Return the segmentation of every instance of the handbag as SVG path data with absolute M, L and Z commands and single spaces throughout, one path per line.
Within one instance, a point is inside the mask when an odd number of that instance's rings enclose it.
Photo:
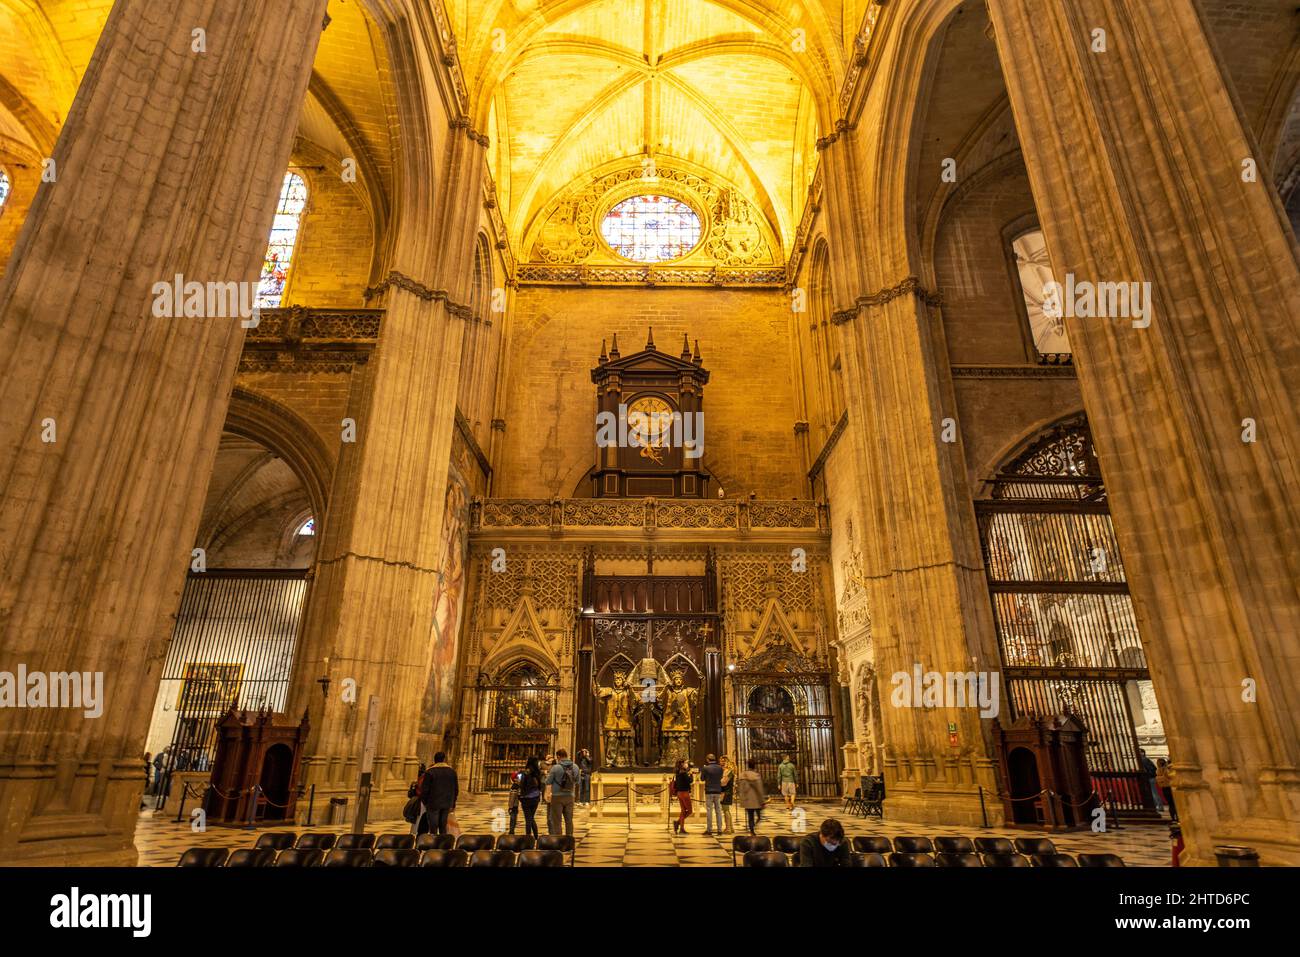
M 409 799 L 405 805 L 403 811 L 403 818 L 407 823 L 414 824 L 418 821 L 419 817 L 422 812 L 422 805 L 418 796 L 414 796 Z

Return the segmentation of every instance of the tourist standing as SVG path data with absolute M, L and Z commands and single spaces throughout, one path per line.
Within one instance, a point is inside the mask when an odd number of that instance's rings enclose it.
M 508 794 L 509 834 L 514 835 L 516 831 L 519 809 L 519 788 L 523 775 L 523 771 L 516 771 L 510 775 L 510 786 Z
M 559 833 L 562 820 L 565 836 L 573 836 L 573 811 L 574 801 L 580 778 L 578 767 L 569 758 L 566 749 L 558 749 L 556 753 L 557 763 L 551 766 L 545 781 L 549 786 L 548 834 L 555 835 Z
M 434 756 L 434 762 L 426 771 L 421 781 L 420 794 L 427 818 L 429 834 L 448 834 L 448 820 L 457 803 L 458 795 L 458 778 L 456 772 L 446 761 L 446 753 L 439 751 Z
M 414 834 L 418 835 L 428 832 L 428 822 L 423 803 L 420 797 L 420 786 L 427 768 L 425 764 L 420 761 L 416 778 L 408 786 L 407 798 L 408 802 L 403 811 L 404 819 L 412 825 Z
M 680 810 L 679 815 L 674 824 L 674 833 L 686 833 L 685 821 L 692 814 L 691 791 L 693 783 L 693 776 L 685 759 L 678 759 L 675 765 L 673 779 L 670 785 L 670 794 L 676 797 Z
M 167 745 L 164 749 L 155 756 L 153 761 L 154 773 L 153 791 L 155 798 L 155 808 L 159 807 L 169 794 L 170 773 L 165 770 L 171 755 L 172 749 L 171 745 Z
M 523 812 L 525 825 L 525 834 L 538 837 L 539 833 L 535 818 L 536 813 L 543 791 L 543 780 L 537 756 L 529 756 L 518 787 L 518 800 Z
M 579 790 L 577 803 L 584 806 L 589 806 L 591 798 L 591 782 L 593 767 L 593 761 L 589 750 L 584 748 L 579 751 L 577 762 L 580 773 Z
M 1154 806 L 1158 813 L 1165 809 L 1165 803 L 1162 797 L 1161 792 L 1156 780 L 1157 774 L 1157 768 L 1143 749 L 1139 749 L 1138 754 L 1142 772 L 1153 798 Z
M 547 784 L 550 770 L 554 763 L 554 757 L 552 753 L 547 753 L 542 759 L 540 763 L 540 772 L 542 776 L 543 784 L 541 802 L 548 805 L 546 812 L 549 821 L 549 806 L 550 788 Z
M 1172 786 L 1172 774 L 1168 761 L 1161 757 L 1157 762 L 1157 768 L 1155 778 L 1155 783 L 1168 806 L 1172 821 L 1179 821 Z
M 795 804 L 796 790 L 796 767 L 788 754 L 778 767 L 778 784 L 780 792 L 786 800 L 787 809 L 793 810 Z
M 848 846 L 845 842 L 844 830 L 840 822 L 833 818 L 827 818 L 822 824 L 818 833 L 805 837 L 800 844 L 798 856 L 798 867 L 847 867 L 851 865 L 851 857 Z
M 725 823 L 725 832 L 734 834 L 733 808 L 736 772 L 728 755 L 723 755 L 720 760 L 723 771 L 721 808 Z
M 762 809 L 766 801 L 765 789 L 761 777 L 755 769 L 757 763 L 751 757 L 747 762 L 747 768 L 737 776 L 740 803 L 746 812 L 748 829 L 751 836 L 755 834 L 757 825 L 760 821 Z
M 722 781 L 725 772 L 722 765 L 718 763 L 714 755 L 709 754 L 705 765 L 699 773 L 704 786 L 706 809 L 706 836 L 712 836 L 715 832 L 714 824 L 716 820 L 716 833 L 721 834 L 723 830 L 722 807 L 723 788 Z

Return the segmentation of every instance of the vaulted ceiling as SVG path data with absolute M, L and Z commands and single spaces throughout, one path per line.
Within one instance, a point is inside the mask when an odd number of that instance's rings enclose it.
M 451 0 L 451 13 L 462 41 L 459 48 L 480 125 L 492 138 L 490 163 L 509 230 L 517 242 L 555 195 L 613 165 L 667 164 L 679 159 L 743 191 L 766 216 L 787 249 L 801 217 L 815 165 L 815 139 L 830 120 L 829 110 L 843 70 L 845 4 L 840 2 L 775 3 L 770 0 L 575 0 L 540 3 L 533 0 Z
M 519 243 L 547 204 L 569 187 L 589 182 L 612 165 L 679 160 L 745 192 L 788 251 L 815 167 L 814 139 L 837 119 L 836 98 L 869 0 L 444 0 L 469 88 L 473 126 L 491 135 L 489 161 L 512 242 Z M 322 37 L 299 135 L 331 155 L 357 157 L 378 233 L 384 232 L 398 177 L 396 110 L 383 40 L 366 10 L 373 0 L 330 0 L 331 24 Z M 113 0 L 0 0 L 0 145 L 27 157 L 49 155 L 89 61 Z M 1239 17 L 1240 0 L 1201 0 L 1247 117 L 1266 146 L 1289 165 L 1300 152 L 1293 119 L 1298 70 L 1295 0 L 1257 0 L 1248 19 Z M 935 139 L 961 139 L 975 117 L 954 115 Z M 956 85 L 956 100 L 988 106 L 982 90 Z M 975 1 L 969 23 L 980 18 Z

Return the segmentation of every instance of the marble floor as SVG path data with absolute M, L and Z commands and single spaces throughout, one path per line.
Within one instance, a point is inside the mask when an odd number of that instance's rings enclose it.
M 625 816 L 597 816 L 584 807 L 575 807 L 576 866 L 607 867 L 702 867 L 731 865 L 731 834 L 705 836 L 703 806 L 698 805 L 684 835 L 673 835 L 667 816 L 629 821 Z M 135 839 L 141 866 L 173 866 L 186 848 L 199 846 L 252 847 L 261 832 L 272 830 L 347 832 L 349 826 L 285 826 L 253 829 L 214 827 L 196 834 L 186 822 L 176 823 L 174 809 L 171 814 L 142 811 Z M 1132 824 L 1099 835 L 1089 832 L 1048 835 L 1062 853 L 1105 852 L 1119 854 L 1129 866 L 1167 866 L 1171 858 L 1167 823 Z M 952 827 L 843 815 L 839 802 L 801 802 L 809 829 L 816 828 L 825 817 L 838 817 L 849 836 L 867 835 L 902 836 L 1040 836 L 1042 832 L 997 828 Z M 491 796 L 475 796 L 463 801 L 456 813 L 463 833 L 492 833 L 493 813 L 505 803 Z M 783 806 L 769 805 L 758 833 L 771 836 L 793 833 L 791 815 Z M 409 833 L 410 827 L 403 820 L 373 821 L 367 830 L 377 833 Z M 545 830 L 544 804 L 538 811 L 538 822 L 543 834 Z M 522 815 L 517 832 L 523 834 Z

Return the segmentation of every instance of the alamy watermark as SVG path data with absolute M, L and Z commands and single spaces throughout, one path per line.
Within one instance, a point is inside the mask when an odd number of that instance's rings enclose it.
M 243 328 L 257 328 L 260 323 L 261 306 L 258 301 L 259 284 L 255 282 L 210 282 L 186 281 L 183 275 L 177 274 L 172 282 L 158 282 L 151 287 L 154 298 L 151 311 L 154 318 L 240 318 Z
M 1148 282 L 1107 282 L 1097 283 L 1086 280 L 1077 280 L 1074 273 L 1066 275 L 1066 283 L 1048 282 L 1043 287 L 1043 314 L 1049 318 L 1102 318 L 1131 320 L 1134 328 L 1148 329 L 1152 320 L 1152 284 Z
M 978 708 L 981 718 L 995 718 L 1000 710 L 999 682 L 997 672 L 926 672 L 918 661 L 910 672 L 900 671 L 893 674 L 891 681 L 894 688 L 890 701 L 894 707 L 931 708 Z
M 92 719 L 100 717 L 103 712 L 103 691 L 104 677 L 102 672 L 29 672 L 25 664 L 19 664 L 16 672 L 0 671 L 0 708 L 58 708 L 81 709 L 85 717 Z
M 84 893 L 74 885 L 67 894 L 56 894 L 51 899 L 50 926 L 57 929 L 129 929 L 136 938 L 148 937 L 151 933 L 151 894 L 132 894 Z
M 681 448 L 686 459 L 699 459 L 704 453 L 704 413 L 699 411 L 685 415 L 677 411 L 651 412 L 629 411 L 627 405 L 619 404 L 618 412 L 602 411 L 596 415 L 596 443 L 598 448 L 640 448 L 642 456 L 661 464 L 663 451 L 673 448 Z

